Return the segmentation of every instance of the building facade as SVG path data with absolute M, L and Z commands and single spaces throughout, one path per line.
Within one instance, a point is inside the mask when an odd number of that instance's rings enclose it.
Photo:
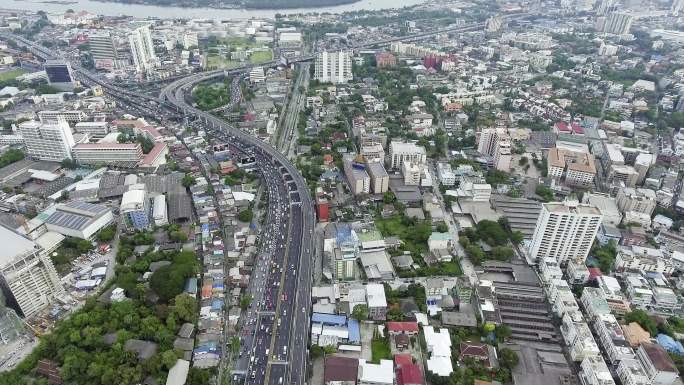
M 533 259 L 553 257 L 563 264 L 571 260 L 584 261 L 588 255 L 601 223 L 602 216 L 597 208 L 571 200 L 567 200 L 563 202 L 552 202 L 543 204 L 541 212 L 536 225 L 529 251 Z
M 72 159 L 72 147 L 76 144 L 68 123 L 64 120 L 60 120 L 55 123 L 44 123 L 33 121 L 24 122 L 18 125 L 18 130 L 24 141 L 28 156 L 41 160 L 60 162 L 66 159 Z
M 314 78 L 322 82 L 328 82 L 336 84 L 340 83 L 343 84 L 353 80 L 352 67 L 352 52 L 348 51 L 341 51 L 333 52 L 323 51 L 316 55 Z

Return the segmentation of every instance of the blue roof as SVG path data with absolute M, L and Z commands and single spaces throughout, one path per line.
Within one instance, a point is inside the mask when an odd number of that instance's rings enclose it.
M 657 343 L 669 352 L 678 354 L 684 356 L 684 346 L 682 346 L 681 342 L 675 340 L 671 337 L 665 334 L 658 334 L 657 338 L 656 336 Z
M 212 303 L 212 310 L 219 310 L 223 308 L 223 301 L 219 299 L 215 299 Z
M 647 278 L 658 279 L 664 279 L 664 275 L 662 273 L 656 272 L 644 272 L 644 274 Z
M 347 320 L 346 316 L 342 315 L 338 315 L 319 313 L 313 313 L 311 317 L 312 323 L 320 323 L 330 325 L 344 326 L 347 324 Z
M 337 224 L 337 228 L 336 239 L 337 244 L 340 245 L 353 242 L 352 233 L 352 229 L 350 225 L 345 223 L 340 223 L 342 224 Z
M 348 339 L 350 343 L 361 343 L 360 329 L 360 325 L 358 321 L 359 320 L 351 319 L 350 317 L 348 324 Z

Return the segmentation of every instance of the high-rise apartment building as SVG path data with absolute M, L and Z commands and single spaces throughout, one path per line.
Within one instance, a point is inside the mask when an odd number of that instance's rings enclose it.
M 48 60 L 44 63 L 44 67 L 48 80 L 48 84 L 62 91 L 70 91 L 74 89 L 74 84 L 71 66 L 66 60 Z
M 199 46 L 198 40 L 198 36 L 197 33 L 187 33 L 183 35 L 183 48 L 188 49 Z
M 508 172 L 510 169 L 510 165 L 512 154 L 510 137 L 504 128 L 484 128 L 479 134 L 478 147 L 478 151 L 487 157 L 494 168 L 501 171 Z
M 18 130 L 24 141 L 28 156 L 41 160 L 60 162 L 65 159 L 72 159 L 72 154 L 71 150 L 75 144 L 71 129 L 65 120 L 61 119 L 57 122 L 53 123 L 45 123 L 34 121 L 23 122 L 18 126 Z
M 608 17 L 603 28 L 603 32 L 617 35 L 621 35 L 628 34 L 631 28 L 633 20 L 633 15 L 623 12 L 612 12 Z
M 670 14 L 673 16 L 679 16 L 679 15 L 684 9 L 684 0 L 673 0 L 670 10 Z
M 631 211 L 646 214 L 650 217 L 655 209 L 657 200 L 656 193 L 650 189 L 626 187 L 619 189 L 616 199 L 618 208 L 622 212 L 627 212 Z
M 111 69 L 115 68 L 116 61 L 118 58 L 118 54 L 112 38 L 109 33 L 98 33 L 89 35 L 88 38 L 91 54 L 96 68 L 101 69 Z
M 129 36 L 129 41 L 131 52 L 137 73 L 150 72 L 157 64 L 158 59 L 154 51 L 154 47 L 149 26 L 143 26 L 134 30 Z
M 390 169 L 400 169 L 405 161 L 419 164 L 425 163 L 427 158 L 425 148 L 414 143 L 397 141 L 392 141 L 390 144 Z
M 3 250 L 0 257 L 0 287 L 7 300 L 7 305 L 26 317 L 35 315 L 54 302 L 56 297 L 62 295 L 64 291 L 56 271 L 47 253 L 33 241 L 0 224 L 0 241 L 3 245 Z
M 574 200 L 567 200 L 563 202 L 552 202 L 543 204 L 541 212 L 537 221 L 529 251 L 533 259 L 550 257 L 554 258 L 561 264 L 571 260 L 583 262 L 586 258 L 590 250 L 602 220 L 602 215 L 596 207 L 578 202 Z
M 322 82 L 341 83 L 347 83 L 353 79 L 352 68 L 352 51 L 341 51 L 333 52 L 323 51 L 316 56 L 314 78 Z
M 615 8 L 616 2 L 616 0 L 600 0 L 597 4 L 596 11 L 597 15 L 606 15 Z

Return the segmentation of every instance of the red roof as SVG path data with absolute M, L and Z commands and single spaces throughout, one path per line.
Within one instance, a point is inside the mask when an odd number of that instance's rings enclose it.
M 557 131 L 570 132 L 571 130 L 568 126 L 566 122 L 564 122 L 560 121 L 562 122 L 557 122 L 554 127 Z
M 404 365 L 408 365 L 413 364 L 413 358 L 410 354 L 406 353 L 404 354 L 395 354 L 394 357 L 394 361 L 395 365 L 397 368 Z
M 417 333 L 419 331 L 417 322 L 388 322 L 387 325 L 389 332 L 398 332 L 407 333 L 412 332 Z
M 600 276 L 602 276 L 602 272 L 601 272 L 600 268 L 591 267 L 593 268 L 588 268 L 589 274 L 589 280 L 594 279 Z
M 165 143 L 159 143 L 154 146 L 151 150 L 143 159 L 140 163 L 142 165 L 148 164 L 152 164 L 156 159 L 166 148 L 167 147 Z
M 419 366 L 416 364 L 401 365 L 396 371 L 396 385 L 420 385 L 424 384 L 423 374 L 422 373 Z
M 134 149 L 141 146 L 139 143 L 79 143 L 74 146 L 75 149 Z
M 584 129 L 580 125 L 576 123 L 572 123 L 571 126 L 573 132 L 577 134 L 584 134 Z
M 140 129 L 147 132 L 156 139 L 161 138 L 162 136 L 157 129 L 151 126 L 145 126 Z

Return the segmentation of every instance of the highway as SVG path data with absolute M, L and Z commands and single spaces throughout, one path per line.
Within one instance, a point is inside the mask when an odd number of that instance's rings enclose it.
M 310 327 L 313 246 L 314 208 L 307 183 L 287 157 L 296 132 L 296 119 L 305 95 L 299 92 L 299 85 L 308 81 L 308 64 L 304 64 L 295 86 L 281 137 L 276 148 L 236 128 L 208 112 L 195 108 L 186 99 L 197 84 L 217 78 L 242 76 L 254 66 L 246 66 L 228 70 L 218 70 L 192 74 L 175 80 L 163 88 L 158 97 L 131 91 L 108 83 L 95 74 L 77 65 L 72 65 L 77 78 L 86 84 L 97 84 L 120 103 L 143 115 L 157 119 L 174 118 L 193 118 L 202 122 L 208 135 L 231 145 L 237 152 L 254 158 L 268 194 L 269 206 L 267 225 L 261 236 L 262 245 L 253 272 L 250 288 L 253 298 L 251 307 L 243 314 L 240 352 L 233 374 L 245 376 L 246 385 L 303 385 L 307 382 L 308 364 L 308 342 Z M 473 31 L 484 28 L 484 22 L 470 25 L 424 32 L 419 34 L 363 43 L 351 48 L 360 49 L 385 45 L 399 41 L 415 41 L 440 33 Z M 37 56 L 46 59 L 55 57 L 55 52 L 14 34 L 0 33 L 4 37 L 26 46 Z M 315 57 L 315 53 L 289 59 L 287 64 L 308 62 Z M 257 65 L 267 67 L 280 65 L 278 60 Z M 508 19 L 525 18 L 527 14 L 508 15 Z
M 165 88 L 162 94 L 164 102 L 175 106 L 185 116 L 192 116 L 204 122 L 208 134 L 227 142 L 249 155 L 254 156 L 269 193 L 269 200 L 279 199 L 286 204 L 275 202 L 276 215 L 289 221 L 272 229 L 268 239 L 276 244 L 271 255 L 267 256 L 268 276 L 265 280 L 262 313 L 258 313 L 252 331 L 249 365 L 244 373 L 248 385 L 281 385 L 285 383 L 300 385 L 306 382 L 306 368 L 310 310 L 312 242 L 314 219 L 314 209 L 306 182 L 293 165 L 279 150 L 231 126 L 219 118 L 191 106 L 185 98 L 197 83 L 208 80 L 206 76 L 194 75 L 175 82 Z M 300 345 L 301 349 L 292 349 Z

